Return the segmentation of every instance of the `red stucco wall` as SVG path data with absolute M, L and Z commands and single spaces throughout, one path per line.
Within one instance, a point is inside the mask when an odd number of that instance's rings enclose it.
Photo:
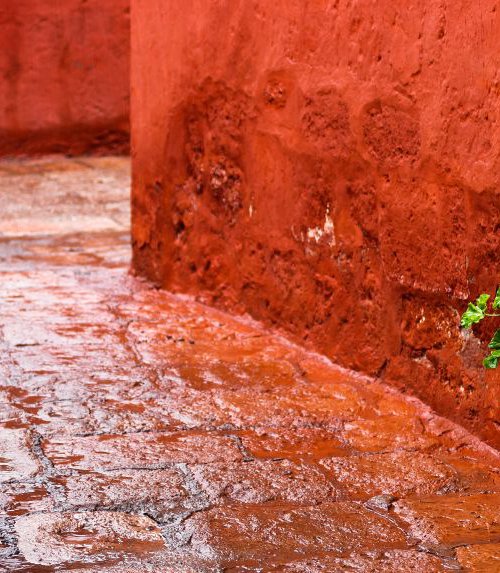
M 129 0 L 1 0 L 0 5 L 0 155 L 39 152 L 83 152 L 95 150 L 126 151 L 128 145 L 129 83 Z
M 132 97 L 134 182 L 133 199 L 134 266 L 137 272 L 170 289 L 199 294 L 209 302 L 242 312 L 279 327 L 346 366 L 375 375 L 418 396 L 444 414 L 458 420 L 490 442 L 499 446 L 498 417 L 499 374 L 482 370 L 481 361 L 488 333 L 460 334 L 457 323 L 468 296 L 496 288 L 500 259 L 500 12 L 495 1 L 337 0 L 222 0 L 217 2 L 144 0 L 133 7 Z

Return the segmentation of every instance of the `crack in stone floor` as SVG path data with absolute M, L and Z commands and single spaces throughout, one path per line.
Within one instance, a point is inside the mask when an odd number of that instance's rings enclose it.
M 500 464 L 496 453 L 458 426 L 435 415 L 428 407 L 371 379 L 348 372 L 266 330 L 249 319 L 236 318 L 204 306 L 189 298 L 158 291 L 129 275 L 129 162 L 123 158 L 67 159 L 0 162 L 0 196 L 3 214 L 0 232 L 0 571 L 199 572 L 377 572 L 500 571 Z

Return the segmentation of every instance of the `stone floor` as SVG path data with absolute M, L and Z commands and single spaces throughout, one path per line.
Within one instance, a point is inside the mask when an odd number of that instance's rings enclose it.
M 128 163 L 122 159 L 48 159 L 32 162 L 0 163 L 0 489 L 0 571 L 33 572 L 68 571 L 131 572 L 377 572 L 500 571 L 500 465 L 495 453 L 462 429 L 441 418 L 415 400 L 403 396 L 370 379 L 347 372 L 265 330 L 251 321 L 234 318 L 185 298 L 157 291 L 128 275 Z

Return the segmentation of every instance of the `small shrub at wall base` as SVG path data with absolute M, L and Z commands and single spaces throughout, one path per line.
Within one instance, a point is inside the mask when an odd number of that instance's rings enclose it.
M 461 326 L 466 329 L 470 329 L 473 325 L 478 323 L 488 317 L 500 317 L 500 313 L 488 312 L 489 308 L 488 309 L 490 294 L 482 294 L 473 302 L 469 302 L 466 310 L 461 317 Z M 490 353 L 483 361 L 485 368 L 497 368 L 500 357 L 500 328 L 495 333 L 488 346 Z M 500 288 L 498 288 L 494 299 L 491 305 L 493 311 L 500 310 Z

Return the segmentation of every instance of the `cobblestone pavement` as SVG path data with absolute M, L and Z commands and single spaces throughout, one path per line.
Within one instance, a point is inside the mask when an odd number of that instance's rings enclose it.
M 65 571 L 134 572 L 377 572 L 500 571 L 500 465 L 495 453 L 462 429 L 433 414 L 428 408 L 373 381 L 347 372 L 246 320 L 236 319 L 185 298 L 157 291 L 128 275 L 128 164 L 124 159 L 65 160 L 0 163 L 1 226 L 0 231 L 0 571 L 33 572 Z

